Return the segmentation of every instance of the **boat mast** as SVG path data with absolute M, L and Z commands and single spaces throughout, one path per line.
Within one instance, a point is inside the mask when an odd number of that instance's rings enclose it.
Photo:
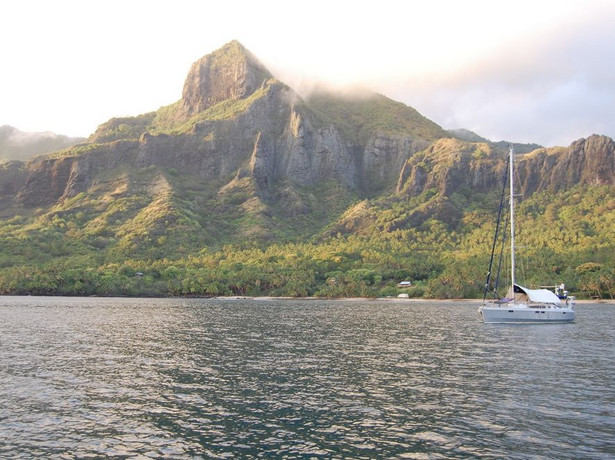
M 500 200 L 496 225 L 488 271 L 483 296 L 483 303 L 485 302 L 487 294 L 491 289 L 491 278 L 495 254 L 496 250 L 496 246 L 500 237 L 500 230 L 505 231 L 508 227 L 508 220 L 503 228 L 501 227 L 502 217 L 504 213 L 504 209 L 506 197 L 506 188 L 508 180 L 508 163 L 507 161 L 502 181 L 502 186 Z M 499 282 L 501 270 L 502 256 L 504 250 L 505 236 L 502 236 L 502 245 L 500 250 L 496 282 L 492 292 L 497 295 L 497 290 Z
M 513 299 L 514 299 L 515 275 L 515 232 L 514 209 L 514 172 L 513 168 L 514 162 L 514 150 L 511 144 L 509 148 L 509 161 L 510 183 L 510 230 L 511 252 L 511 282 Z

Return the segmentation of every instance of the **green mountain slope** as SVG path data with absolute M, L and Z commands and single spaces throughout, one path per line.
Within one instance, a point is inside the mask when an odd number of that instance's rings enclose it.
M 409 135 L 430 142 L 443 137 L 449 137 L 449 133 L 433 122 L 424 117 L 412 108 L 378 94 L 366 92 L 359 92 L 337 93 L 323 89 L 313 92 L 307 99 L 307 104 L 318 113 L 322 115 L 322 119 L 335 125 L 351 139 L 363 146 L 376 131 L 388 135 Z
M 288 86 L 274 78 L 240 43 L 232 42 L 193 63 L 184 85 L 182 99 L 157 111 L 133 117 L 114 118 L 101 125 L 85 143 L 25 162 L 0 163 L 0 294 L 127 295 L 209 295 L 370 296 L 397 295 L 400 280 L 413 280 L 410 295 L 430 297 L 473 297 L 481 294 L 506 159 L 506 146 L 481 139 L 475 142 L 456 138 L 408 106 L 376 94 L 316 92 L 304 100 Z M 567 283 L 575 294 L 613 296 L 615 233 L 614 197 L 615 143 L 605 136 L 591 136 L 564 148 L 540 148 L 518 155 L 519 184 L 523 195 L 519 213 L 525 216 L 527 269 L 523 276 L 529 285 Z

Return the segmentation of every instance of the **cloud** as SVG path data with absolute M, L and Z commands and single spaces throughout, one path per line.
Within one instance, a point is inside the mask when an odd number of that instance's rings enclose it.
M 564 144 L 594 132 L 615 136 L 613 100 L 615 54 L 615 2 L 607 0 L 520 0 L 504 3 L 485 0 L 449 1 L 445 0 L 413 1 L 382 0 L 376 4 L 346 1 L 313 0 L 307 8 L 279 0 L 223 2 L 133 0 L 129 1 L 23 0 L 6 4 L 2 13 L 11 18 L 0 30 L 0 40 L 7 45 L 0 52 L 4 73 L 0 93 L 0 121 L 30 131 L 50 131 L 85 136 L 110 117 L 137 115 L 176 101 L 181 95 L 182 84 L 191 63 L 233 39 L 238 39 L 280 79 L 298 90 L 322 80 L 335 86 L 345 85 L 366 87 L 408 104 L 446 128 L 465 127 L 489 138 Z
M 11 126 L 5 125 L 0 126 L 0 160 L 25 160 L 37 154 L 46 153 L 61 149 L 82 141 L 83 139 L 64 136 L 49 132 L 23 132 Z
M 615 15 L 609 14 L 600 19 L 558 28 L 547 36 L 533 35 L 498 49 L 491 54 L 454 73 L 407 81 L 407 88 L 397 87 L 393 91 L 396 96 L 447 128 L 468 128 L 490 139 L 541 143 L 545 145 L 566 145 L 575 140 L 595 133 L 615 136 L 615 46 L 615 30 L 612 26 Z

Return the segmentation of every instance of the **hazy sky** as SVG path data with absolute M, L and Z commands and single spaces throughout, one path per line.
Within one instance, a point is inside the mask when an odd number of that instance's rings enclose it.
M 548 146 L 569 144 L 574 140 L 596 133 L 615 137 L 615 0 L 541 0 L 489 1 L 470 0 L 286 1 L 109 0 L 5 0 L 0 3 L 0 57 L 0 125 L 9 124 L 25 131 L 52 131 L 63 134 L 87 136 L 112 116 L 129 116 L 151 111 L 178 100 L 191 63 L 235 38 L 261 60 L 275 76 L 301 92 L 317 81 L 333 84 L 365 87 L 411 106 L 445 128 L 468 128 L 490 139 L 540 143 Z

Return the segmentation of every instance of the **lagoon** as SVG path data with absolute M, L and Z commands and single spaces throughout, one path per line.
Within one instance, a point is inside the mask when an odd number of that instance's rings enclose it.
M 68 298 L 52 297 L 0 297 L 0 458 L 92 458 L 112 456 L 123 458 L 345 458 L 613 458 L 615 454 L 615 304 L 580 304 L 573 324 L 523 325 L 482 324 L 475 302 L 449 302 L 338 300 Z

